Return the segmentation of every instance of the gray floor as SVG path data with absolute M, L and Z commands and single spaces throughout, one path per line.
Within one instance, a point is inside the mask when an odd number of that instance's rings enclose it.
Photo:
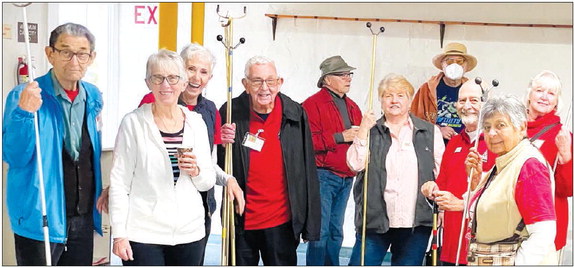
M 211 234 L 209 238 L 206 250 L 205 259 L 204 264 L 210 266 L 220 266 L 221 246 L 221 236 L 216 234 Z M 306 261 L 306 252 L 307 244 L 301 242 L 297 250 L 297 255 L 298 259 L 297 264 L 299 266 L 305 266 Z M 341 250 L 339 259 L 341 265 L 348 265 L 352 249 L 344 246 Z M 390 265 L 390 252 L 385 258 L 383 265 L 388 266 Z M 264 265 L 261 261 L 258 265 Z

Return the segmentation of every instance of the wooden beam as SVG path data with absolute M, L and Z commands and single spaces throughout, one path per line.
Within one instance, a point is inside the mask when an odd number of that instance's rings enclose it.
M 489 26 L 521 27 L 534 27 L 557 28 L 573 28 L 573 25 L 549 24 L 529 24 L 507 23 L 474 22 L 456 21 L 443 21 L 421 20 L 399 19 L 366 18 L 355 18 L 341 17 L 319 16 L 290 15 L 276 14 L 265 14 L 265 16 L 272 18 L 276 18 L 309 19 L 330 20 L 353 21 L 388 22 L 395 22 L 418 23 L 430 24 L 461 25 Z

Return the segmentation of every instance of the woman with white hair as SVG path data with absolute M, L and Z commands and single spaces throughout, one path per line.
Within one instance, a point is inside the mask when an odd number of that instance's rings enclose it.
M 206 126 L 200 115 L 184 107 L 177 104 L 178 97 L 185 89 L 188 82 L 187 75 L 182 58 L 174 52 L 162 49 L 148 58 L 145 82 L 155 97 L 154 103 L 144 105 L 125 116 L 119 128 L 114 151 L 110 182 L 110 213 L 114 239 L 113 252 L 122 259 L 124 265 L 200 265 L 203 255 L 202 246 L 200 240 L 205 237 L 204 210 L 200 192 L 210 190 L 215 182 L 215 174 L 212 163 Z M 187 152 L 176 157 L 177 148 L 181 146 L 193 148 L 192 152 Z
M 552 165 L 556 163 L 554 172 L 555 184 L 555 203 L 557 222 L 557 232 L 555 240 L 555 244 L 556 250 L 560 250 L 565 246 L 568 232 L 568 216 L 569 218 L 568 197 L 573 196 L 573 187 L 572 182 L 573 176 L 572 153 L 572 133 L 561 125 L 557 112 L 563 104 L 561 97 L 561 83 L 557 75 L 550 71 L 542 71 L 531 80 L 528 87 L 526 97 L 526 101 L 528 116 L 528 124 L 527 133 L 530 138 L 536 137 L 534 143 L 540 150 L 548 162 Z
M 538 150 L 526 137 L 526 128 L 527 122 L 525 106 L 515 97 L 508 95 L 503 97 L 493 97 L 486 102 L 481 111 L 482 115 L 480 125 L 483 131 L 488 149 L 497 155 L 495 167 L 481 179 L 482 169 L 482 160 L 475 148 L 471 149 L 466 161 L 467 173 L 474 168 L 471 184 L 471 242 L 469 248 L 468 265 L 535 265 L 555 263 L 555 252 L 553 243 L 556 231 L 556 218 L 554 209 L 551 174 L 550 168 L 543 156 Z M 505 248 L 505 243 L 514 243 L 517 249 L 515 260 L 511 258 L 495 258 L 483 255 L 484 246 L 474 246 L 480 244 L 486 244 L 494 249 L 501 250 Z

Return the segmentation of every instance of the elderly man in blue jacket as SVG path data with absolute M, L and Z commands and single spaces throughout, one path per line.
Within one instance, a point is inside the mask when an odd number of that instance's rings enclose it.
M 37 167 L 37 160 L 42 162 L 52 263 L 56 265 L 92 265 L 94 230 L 101 234 L 101 216 L 96 209 L 95 202 L 101 191 L 100 142 L 100 113 L 102 109 L 102 97 L 97 87 L 81 80 L 96 56 L 95 50 L 95 38 L 87 28 L 79 24 L 68 23 L 59 26 L 51 32 L 49 44 L 45 49 L 46 56 L 53 67 L 48 73 L 32 82 L 16 86 L 7 96 L 2 130 L 3 140 L 3 160 L 8 164 L 7 187 L 7 208 L 15 240 L 16 257 L 18 265 L 46 265 L 45 259 L 42 216 Z M 38 112 L 41 158 L 39 160 L 35 151 L 34 112 Z

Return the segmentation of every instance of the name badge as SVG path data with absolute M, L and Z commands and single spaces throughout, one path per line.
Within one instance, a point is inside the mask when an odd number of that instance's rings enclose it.
M 264 144 L 265 140 L 261 137 L 258 135 L 264 131 L 263 129 L 259 129 L 256 134 L 254 134 L 247 132 L 244 137 L 242 144 L 244 146 L 253 150 L 260 152 Z
M 457 147 L 454 152 L 454 153 L 458 153 L 461 152 L 462 148 L 463 147 Z

